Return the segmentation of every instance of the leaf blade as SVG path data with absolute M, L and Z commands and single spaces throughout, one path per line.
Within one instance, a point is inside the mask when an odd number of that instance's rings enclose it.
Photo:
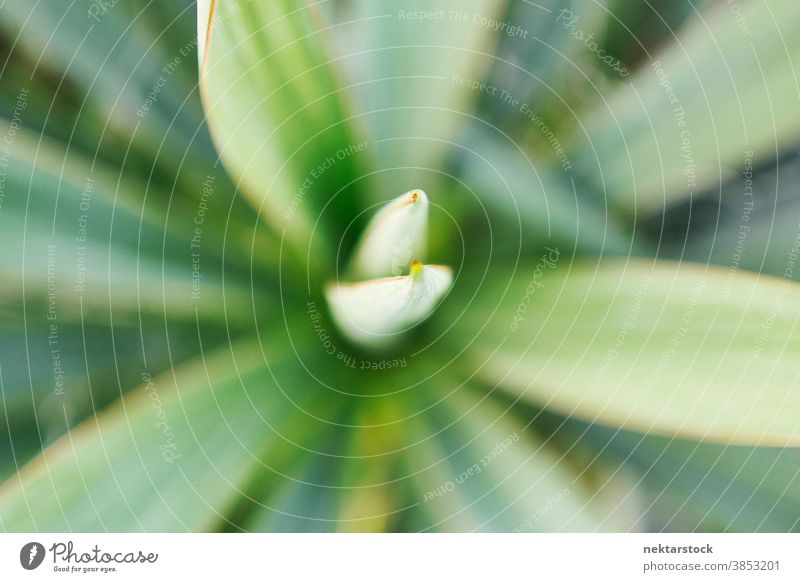
M 322 236 L 340 236 L 351 218 L 357 217 L 360 184 L 353 184 L 360 175 L 370 145 L 358 136 L 351 123 L 324 38 L 326 30 L 315 7 L 284 1 L 230 6 L 222 0 L 209 0 L 198 4 L 200 87 L 207 118 L 220 155 L 240 189 L 277 234 L 285 230 L 289 241 L 299 249 L 305 249 L 315 229 L 323 229 Z M 325 225 L 340 225 L 338 232 L 325 232 Z M 320 225 L 317 220 L 323 211 L 327 214 Z M 320 246 L 319 253 L 329 252 Z
M 791 412 L 798 404 L 796 358 L 800 345 L 800 290 L 788 281 L 690 264 L 616 260 L 571 265 L 536 277 L 503 275 L 504 284 L 484 293 L 482 313 L 496 308 L 494 318 L 479 331 L 477 322 L 459 328 L 458 335 L 476 339 L 471 361 L 486 382 L 541 405 L 597 423 L 666 435 L 751 444 L 786 444 L 800 441 L 800 430 Z
M 341 7 L 335 32 L 345 49 L 345 61 L 354 80 L 352 90 L 371 135 L 376 141 L 378 159 L 382 167 L 400 169 L 409 184 L 415 183 L 414 177 L 426 176 L 421 170 L 435 167 L 442 162 L 448 143 L 465 123 L 477 95 L 458 85 L 453 79 L 481 79 L 490 63 L 491 48 L 496 40 L 489 27 L 476 23 L 479 18 L 500 21 L 506 2 L 502 0 L 480 1 L 446 1 L 437 3 L 435 11 L 423 0 L 405 0 L 393 3 L 358 0 Z M 413 15 L 435 14 L 425 19 Z
M 570 464 L 569 460 L 538 437 L 530 425 L 485 395 L 480 398 L 467 387 L 443 386 L 449 393 L 437 395 L 441 400 L 435 403 L 431 397 L 421 399 L 434 408 L 410 421 L 418 427 L 412 433 L 420 439 L 405 454 L 415 491 L 421 500 L 418 510 L 429 515 L 429 529 L 460 532 L 469 531 L 629 531 L 632 523 L 599 494 L 593 494 Z
M 577 136 L 573 146 L 593 178 L 629 214 L 656 212 L 673 203 L 698 195 L 741 170 L 750 151 L 757 162 L 773 158 L 776 151 L 800 142 L 800 123 L 796 115 L 800 92 L 795 73 L 800 57 L 795 3 L 781 0 L 766 8 L 756 1 L 745 4 L 739 14 L 712 2 L 704 14 L 682 29 L 677 42 L 671 44 L 633 75 L 630 83 L 622 84 L 587 115 L 585 135 Z
M 68 433 L 0 487 L 0 524 L 7 531 L 207 531 L 219 527 L 247 491 L 254 472 L 266 471 L 286 457 L 285 448 L 302 447 L 305 437 L 289 427 L 307 418 L 300 408 L 313 392 L 314 383 L 300 378 L 299 363 L 281 349 L 277 337 L 261 345 L 253 338 L 223 349 L 152 380 L 145 376 L 145 384 L 105 411 Z M 294 390 L 288 395 L 280 383 L 291 382 Z M 292 434 L 299 440 L 286 442 Z

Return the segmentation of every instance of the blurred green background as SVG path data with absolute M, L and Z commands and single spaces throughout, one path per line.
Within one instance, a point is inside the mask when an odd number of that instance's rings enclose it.
M 796 2 L 582 1 L 232 1 L 28 2 L 8 0 L 0 7 L 0 287 L 0 529 L 7 531 L 794 531 L 800 529 L 800 430 L 796 421 L 799 295 L 792 266 L 800 224 L 799 24 Z M 343 268 L 361 231 L 380 203 L 414 187 L 431 197 L 430 256 L 457 272 L 455 287 L 440 310 L 392 352 L 375 356 L 348 345 L 327 317 L 321 288 Z M 530 285 L 537 263 L 555 247 L 560 258 L 533 293 Z M 309 304 L 320 310 L 333 355 L 309 317 Z M 360 363 L 402 361 L 408 365 L 364 371 Z M 526 300 L 520 333 L 508 328 Z

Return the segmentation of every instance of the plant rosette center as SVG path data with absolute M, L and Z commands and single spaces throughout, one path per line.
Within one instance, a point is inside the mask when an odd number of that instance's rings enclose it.
M 427 254 L 428 198 L 422 190 L 416 189 L 405 193 L 383 206 L 371 220 L 357 244 L 345 273 L 347 279 L 330 282 L 326 287 L 325 295 L 332 318 L 337 328 L 348 341 L 370 353 L 384 352 L 398 344 L 407 333 L 431 315 L 451 287 L 453 280 L 452 270 L 446 266 L 423 264 Z

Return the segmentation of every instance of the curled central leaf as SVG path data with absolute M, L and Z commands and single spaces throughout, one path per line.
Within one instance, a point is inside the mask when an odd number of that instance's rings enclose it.
M 392 275 L 401 275 L 407 272 L 412 260 L 426 260 L 428 200 L 424 190 L 412 190 L 398 197 L 381 209 L 370 222 L 354 254 L 351 266 L 352 276 L 357 279 L 367 279 Z
M 372 219 L 354 252 L 350 268 L 353 282 L 338 282 L 330 284 L 326 290 L 326 297 L 334 320 L 344 335 L 353 342 L 369 349 L 384 349 L 396 343 L 403 333 L 430 315 L 452 284 L 452 270 L 448 267 L 422 264 L 421 259 L 426 255 L 428 199 L 423 190 L 411 190 L 387 204 Z

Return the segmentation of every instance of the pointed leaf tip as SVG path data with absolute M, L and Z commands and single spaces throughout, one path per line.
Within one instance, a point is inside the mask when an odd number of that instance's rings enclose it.
M 425 259 L 427 248 L 428 197 L 423 190 L 414 189 L 394 199 L 385 206 L 373 217 L 355 250 L 350 269 L 353 278 L 357 280 L 371 279 L 382 277 L 403 275 L 407 273 L 412 258 Z

